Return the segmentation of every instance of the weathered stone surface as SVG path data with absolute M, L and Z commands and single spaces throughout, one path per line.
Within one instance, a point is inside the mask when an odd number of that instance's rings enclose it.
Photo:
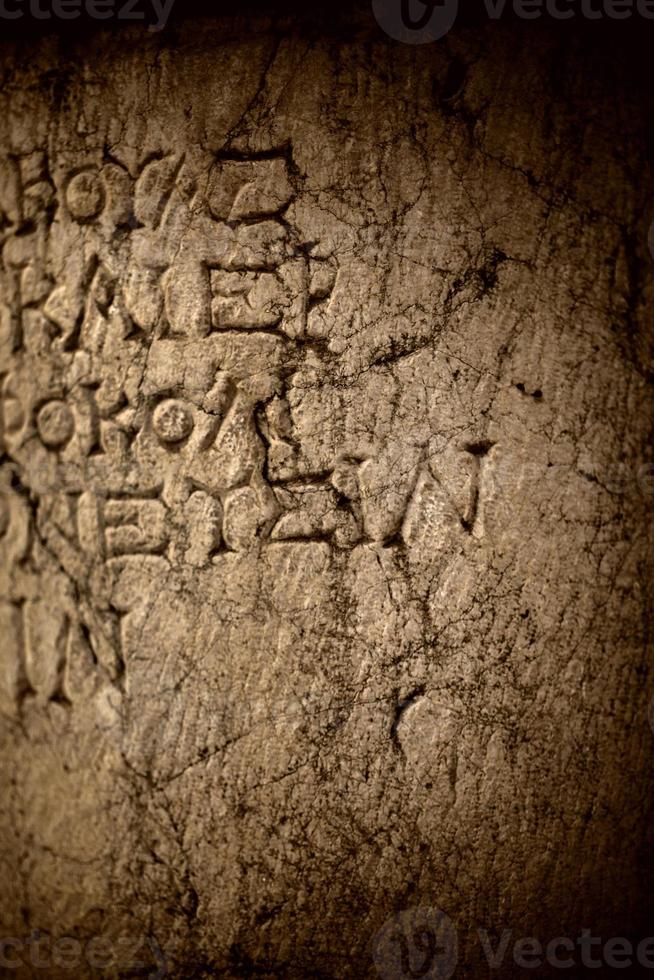
M 626 66 L 591 56 L 531 25 L 463 31 L 442 45 L 391 45 L 362 17 L 337 39 L 275 25 L 263 17 L 183 26 L 176 35 L 96 34 L 79 44 L 5 45 L 0 116 L 2 491 L 0 498 L 0 648 L 3 757 L 1 910 L 3 935 L 109 937 L 115 956 L 103 975 L 117 975 L 131 962 L 118 937 L 145 937 L 141 956 L 156 970 L 160 952 L 173 976 L 364 977 L 381 970 L 379 929 L 401 908 L 442 908 L 456 926 L 460 975 L 480 976 L 478 928 L 522 936 L 646 935 L 652 795 L 652 734 L 648 726 L 652 561 L 653 280 L 646 233 L 654 202 L 644 137 L 649 124 Z M 51 961 L 48 976 L 71 975 Z

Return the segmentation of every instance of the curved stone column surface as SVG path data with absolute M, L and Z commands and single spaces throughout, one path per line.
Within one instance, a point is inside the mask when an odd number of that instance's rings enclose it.
M 465 29 L 436 45 L 392 43 L 363 18 L 325 35 L 262 18 L 180 25 L 173 34 L 136 31 L 4 44 L 0 112 L 0 376 L 2 407 L 0 629 L 2 760 L 1 931 L 20 940 L 24 974 L 41 976 L 24 937 L 70 938 L 78 976 L 92 975 L 88 942 L 108 942 L 107 977 L 129 966 L 125 936 L 139 941 L 141 960 L 174 976 L 359 977 L 474 976 L 483 950 L 478 930 L 522 936 L 647 935 L 653 746 L 648 720 L 652 565 L 652 261 L 646 246 L 653 205 L 646 118 L 627 65 L 529 25 Z M 48 976 L 72 975 L 55 957 Z

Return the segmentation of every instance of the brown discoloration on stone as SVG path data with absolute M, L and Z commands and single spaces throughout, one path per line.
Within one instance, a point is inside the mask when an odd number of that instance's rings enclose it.
M 609 98 L 604 112 L 584 113 L 586 61 L 570 62 L 566 103 L 549 95 L 560 50 L 546 33 L 527 57 L 518 29 L 463 33 L 426 51 L 368 39 L 309 41 L 300 32 L 281 39 L 265 18 L 247 39 L 237 23 L 184 27 L 177 42 L 137 34 L 100 38 L 68 58 L 46 39 L 22 68 L 7 51 L 0 117 L 2 464 L 0 509 L 3 753 L 2 929 L 8 934 L 155 936 L 175 976 L 361 977 L 374 975 L 371 939 L 398 908 L 437 906 L 458 923 L 461 963 L 475 963 L 475 927 L 553 938 L 589 926 L 605 936 L 641 930 L 647 894 L 640 857 L 650 840 L 652 734 L 647 723 L 652 557 L 651 487 L 641 476 L 651 461 L 654 287 L 646 235 L 654 185 L 639 142 L 648 120 Z M 618 81 L 604 64 L 595 84 L 606 94 Z M 51 85 L 54 71 L 66 76 L 65 99 Z

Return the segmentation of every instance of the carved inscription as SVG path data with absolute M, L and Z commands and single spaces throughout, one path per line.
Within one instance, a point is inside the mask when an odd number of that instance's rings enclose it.
M 152 556 L 174 566 L 207 567 L 228 555 L 301 541 L 324 542 L 338 552 L 368 542 L 392 546 L 410 539 L 438 479 L 420 447 L 409 453 L 400 479 L 388 478 L 394 464 L 386 449 L 373 458 L 338 455 L 317 473 L 303 464 L 287 388 L 308 351 L 319 365 L 323 317 L 337 280 L 337 262 L 301 237 L 291 218 L 298 180 L 289 148 L 246 156 L 230 153 L 198 159 L 170 152 L 150 156 L 134 168 L 108 156 L 72 165 L 38 152 L 4 159 L 0 192 L 0 383 L 2 422 L 0 537 L 30 579 L 39 563 L 55 562 L 75 593 L 77 610 L 47 607 L 26 589 L 0 606 L 5 643 L 2 668 L 5 697 L 15 705 L 26 695 L 64 702 L 72 696 L 68 669 L 74 659 L 97 662 L 113 682 L 121 676 L 120 611 L 98 599 L 117 564 Z M 460 514 L 461 529 L 475 534 L 480 464 L 476 457 L 469 504 Z M 12 513 L 20 498 L 23 517 Z

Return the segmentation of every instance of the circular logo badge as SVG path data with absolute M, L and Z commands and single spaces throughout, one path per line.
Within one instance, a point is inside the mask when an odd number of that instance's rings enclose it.
M 376 970 L 381 980 L 448 980 L 453 974 L 457 964 L 458 948 L 457 932 L 451 919 L 440 909 L 432 907 L 417 907 L 402 911 L 388 919 L 376 935 L 373 942 L 373 959 Z
M 395 40 L 409 44 L 421 44 L 433 42 L 445 36 L 454 25 L 458 10 L 458 0 L 372 0 L 373 13 L 379 25 L 385 33 Z

